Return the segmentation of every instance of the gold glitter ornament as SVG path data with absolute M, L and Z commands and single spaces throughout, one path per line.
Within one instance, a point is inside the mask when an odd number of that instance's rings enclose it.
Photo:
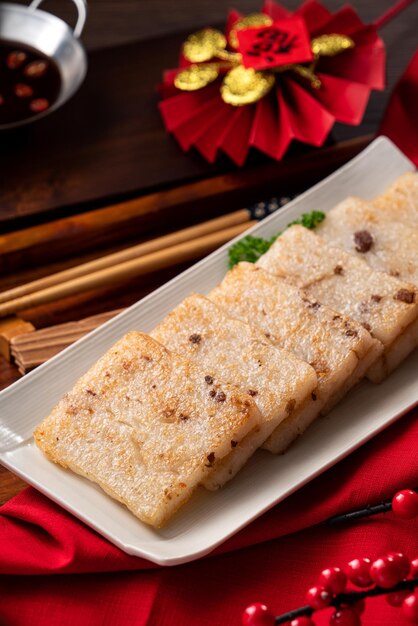
M 174 79 L 174 86 L 184 91 L 193 91 L 198 90 L 206 86 L 215 80 L 219 74 L 219 70 L 217 64 L 208 64 L 204 65 L 192 65 L 179 72 Z
M 237 31 L 242 29 L 258 27 L 265 26 L 269 26 L 273 23 L 273 19 L 269 16 L 263 13 L 254 13 L 246 16 L 242 18 L 235 22 L 230 32 L 229 37 L 229 43 L 234 49 L 238 49 L 239 43 L 237 35 Z
M 241 53 L 237 52 L 233 52 L 226 50 L 219 50 L 217 53 L 217 58 L 227 61 L 231 64 L 235 65 L 242 62 L 242 57 Z
M 257 71 L 252 68 L 246 68 L 240 65 L 230 71 L 225 77 L 220 89 L 222 98 L 225 102 L 234 106 L 241 106 L 254 103 L 261 99 L 271 90 L 275 83 L 274 73 L 262 71 Z
M 292 71 L 309 81 L 311 85 L 314 89 L 319 89 L 322 84 L 320 80 L 316 75 L 314 71 L 315 68 L 313 63 L 309 66 L 305 66 L 300 64 L 287 64 L 289 65 L 282 66 L 276 70 L 278 73 L 282 73 L 286 71 Z
M 355 45 L 354 41 L 348 36 L 337 34 L 325 34 L 311 40 L 311 47 L 312 51 L 315 56 L 335 56 L 345 51 L 354 47 Z
M 262 71 L 251 68 L 245 68 L 242 64 L 242 56 L 239 52 L 227 50 L 227 41 L 222 32 L 211 28 L 207 28 L 190 35 L 183 45 L 183 53 L 186 59 L 190 61 L 192 65 L 178 72 L 174 80 L 175 87 L 183 91 L 194 91 L 205 87 L 217 79 L 222 69 L 230 70 L 225 77 L 220 89 L 222 98 L 225 102 L 234 106 L 240 106 L 255 103 L 269 93 L 275 83 L 275 72 L 292 71 L 310 82 L 311 86 L 316 89 L 321 89 L 321 81 L 315 73 L 316 66 L 321 56 L 335 56 L 355 46 L 354 41 L 346 35 L 334 34 L 325 34 L 311 40 L 311 48 L 315 58 L 311 64 L 291 64 L 274 68 L 268 71 Z M 264 13 L 253 13 L 236 21 L 229 34 L 229 44 L 236 50 L 239 44 L 237 34 L 238 30 L 271 25 L 274 19 Z M 214 58 L 218 60 L 211 63 L 206 62 Z
M 183 54 L 186 59 L 193 63 L 205 62 L 213 58 L 219 52 L 226 48 L 227 42 L 225 37 L 222 32 L 214 29 L 207 28 L 192 34 L 187 38 L 183 45 Z
M 307 67 L 299 64 L 295 64 L 291 69 L 297 74 L 302 77 L 308 80 L 314 89 L 320 89 L 322 85 L 321 81 L 315 73 L 312 67 Z

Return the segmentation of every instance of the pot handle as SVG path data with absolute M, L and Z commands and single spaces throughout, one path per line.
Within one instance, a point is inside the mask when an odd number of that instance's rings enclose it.
M 78 13 L 78 17 L 76 25 L 73 32 L 75 37 L 78 38 L 81 34 L 84 27 L 87 15 L 87 7 L 86 0 L 72 0 L 76 6 Z M 29 9 L 33 10 L 37 9 L 44 0 L 33 0 L 29 6 Z

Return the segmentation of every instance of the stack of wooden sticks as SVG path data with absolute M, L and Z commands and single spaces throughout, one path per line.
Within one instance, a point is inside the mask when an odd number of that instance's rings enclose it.
M 10 347 L 11 357 L 18 368 L 20 373 L 24 374 L 45 362 L 79 339 L 107 321 L 123 310 L 120 309 L 89 317 L 82 320 L 56 325 L 43 329 L 37 330 L 13 337 L 10 342 Z

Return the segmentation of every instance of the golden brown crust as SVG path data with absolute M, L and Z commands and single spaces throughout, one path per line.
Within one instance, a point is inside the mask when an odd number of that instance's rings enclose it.
M 251 396 L 230 385 L 220 383 L 214 386 L 215 396 L 209 394 L 203 372 L 181 357 L 171 353 L 144 333 L 131 332 L 111 348 L 79 381 L 35 431 L 35 441 L 50 459 L 94 481 L 114 497 L 128 506 L 142 521 L 160 527 L 189 497 L 196 486 L 213 468 L 215 461 L 230 453 L 230 440 L 240 441 L 262 418 Z
M 318 383 L 313 368 L 290 353 L 272 345 L 262 332 L 239 320 L 229 317 L 228 313 L 205 297 L 194 293 L 187 298 L 167 316 L 152 333 L 153 337 L 172 350 L 189 358 L 205 372 L 209 390 L 219 379 L 236 385 L 252 395 L 264 418 L 259 427 L 247 435 L 239 444 L 231 448 L 231 452 L 205 480 L 204 485 L 211 489 L 217 488 L 233 477 L 256 449 L 260 447 L 278 425 L 310 395 Z
M 407 224 L 398 218 L 396 208 L 387 206 L 385 210 L 376 207 L 371 203 L 351 196 L 330 211 L 325 219 L 314 231 L 333 246 L 341 248 L 364 261 L 375 270 L 384 272 L 403 281 L 418 285 L 418 227 Z M 368 232 L 371 239 L 371 246 L 366 250 L 356 243 L 356 234 Z
M 221 284 L 209 293 L 209 298 L 225 308 L 229 314 L 248 321 L 261 329 L 272 343 L 293 352 L 299 358 L 311 364 L 318 376 L 318 386 L 315 404 L 318 413 L 331 396 L 343 387 L 370 349 L 373 344 L 373 338 L 361 325 L 321 304 L 301 290 L 257 266 L 247 263 L 240 263 L 228 272 Z
M 381 195 L 372 202 L 387 219 L 399 221 L 414 227 L 418 227 L 418 173 L 416 172 L 408 172 L 401 176 Z
M 373 270 L 365 261 L 329 244 L 314 233 L 301 226 L 293 226 L 282 234 L 264 256 L 257 263 L 266 270 L 282 277 L 306 291 L 310 297 L 344 315 L 348 316 L 370 330 L 371 334 L 388 347 L 418 316 L 418 299 L 417 288 L 383 272 Z M 334 271 L 337 266 L 339 271 Z

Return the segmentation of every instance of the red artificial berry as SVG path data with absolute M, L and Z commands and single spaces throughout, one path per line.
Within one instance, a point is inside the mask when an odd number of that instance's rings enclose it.
M 314 622 L 308 617 L 306 616 L 302 616 L 296 618 L 290 622 L 290 626 L 315 626 Z
M 410 573 L 412 578 L 418 577 L 418 558 L 414 558 L 410 563 Z
M 27 57 L 26 53 L 22 51 L 13 51 L 8 54 L 6 61 L 6 63 L 9 69 L 16 69 L 22 65 L 26 59 Z
M 22 83 L 18 83 L 17 85 L 16 83 L 14 90 L 17 97 L 25 98 L 30 97 L 33 95 L 33 89 L 28 85 Z
M 275 618 L 273 614 L 268 610 L 267 606 L 262 603 L 258 602 L 248 606 L 243 613 L 242 618 L 242 622 L 243 626 L 274 626 L 275 622 Z
M 418 623 L 418 592 L 416 591 L 406 597 L 402 605 L 402 611 L 405 617 L 410 621 L 414 623 Z
M 332 593 L 328 589 L 321 585 L 317 585 L 319 586 L 314 586 L 309 589 L 306 595 L 307 602 L 312 608 L 316 610 L 328 607 L 332 600 Z
M 44 111 L 48 109 L 49 107 L 49 101 L 43 98 L 39 98 L 31 101 L 30 106 L 29 104 L 30 108 L 33 112 L 39 113 Z
M 389 605 L 393 606 L 394 607 L 400 607 L 405 599 L 410 593 L 410 590 L 398 590 L 400 591 L 395 591 L 388 594 L 387 593 L 386 599 Z
M 319 583 L 326 588 L 336 595 L 341 593 L 345 590 L 347 582 L 347 577 L 341 569 L 337 567 L 333 567 L 325 569 L 321 573 L 319 579 Z
M 27 65 L 24 70 L 24 75 L 31 78 L 38 78 L 44 75 L 48 68 L 48 63 L 43 60 L 35 60 Z
M 379 586 L 383 588 L 391 588 L 402 580 L 402 572 L 400 567 L 394 560 L 390 560 L 386 555 L 377 559 L 373 562 L 370 568 L 370 575 L 373 581 Z
M 330 620 L 330 626 L 361 626 L 361 621 L 359 616 L 352 608 L 348 607 L 344 607 L 339 609 L 332 614 Z
M 363 559 L 356 558 L 349 562 L 347 568 L 347 575 L 350 581 L 355 585 L 362 588 L 371 586 L 374 583 L 370 576 L 370 570 L 371 562 L 369 558 L 361 558 Z
M 407 577 L 410 571 L 410 563 L 408 557 L 402 553 L 398 552 L 392 552 L 387 554 L 387 558 L 395 562 L 398 566 L 400 570 L 402 575 L 402 579 Z
M 414 518 L 418 516 L 418 494 L 414 491 L 410 489 L 405 489 L 397 492 L 393 498 L 392 503 L 392 509 L 395 515 L 400 518 L 409 520 Z

